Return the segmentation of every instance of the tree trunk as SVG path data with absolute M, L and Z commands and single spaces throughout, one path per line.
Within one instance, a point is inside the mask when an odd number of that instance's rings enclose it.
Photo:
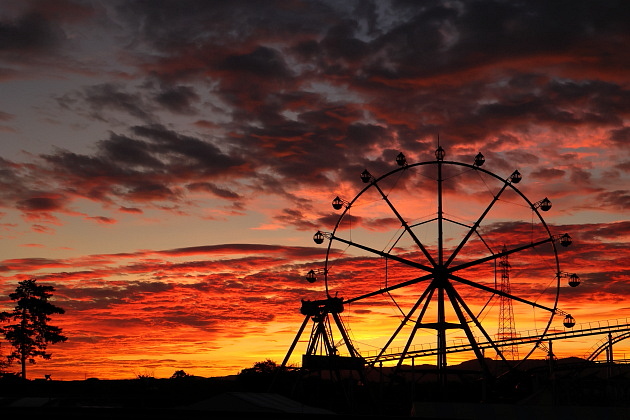
M 27 379 L 26 376 L 26 356 L 23 354 L 22 354 L 20 362 L 21 362 L 21 375 L 23 379 Z

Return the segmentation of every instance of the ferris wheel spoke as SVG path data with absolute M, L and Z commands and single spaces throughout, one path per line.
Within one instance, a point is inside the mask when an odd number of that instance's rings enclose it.
M 428 295 L 424 305 L 420 313 L 416 322 L 416 329 L 420 326 L 422 321 L 430 303 L 436 288 L 434 287 L 430 287 L 429 295 Z
M 361 357 L 357 351 L 352 344 L 347 334 L 346 329 L 338 313 L 333 313 L 333 318 L 337 327 L 341 333 L 342 337 L 347 349 L 350 353 L 351 357 Z
M 427 274 L 427 275 L 396 284 L 396 285 L 386 287 L 373 292 L 372 292 L 352 298 L 345 300 L 344 299 L 344 303 L 351 303 L 357 301 L 380 294 L 386 293 L 393 290 L 414 284 L 431 279 L 435 276 L 432 274 Z
M 482 264 L 489 261 L 495 260 L 508 255 L 528 249 L 533 248 L 540 245 L 554 241 L 554 237 L 550 237 L 545 239 L 512 249 L 502 251 L 498 253 L 477 260 L 464 263 L 458 265 L 454 267 L 449 268 L 448 271 L 452 273 L 452 272 Z
M 378 355 L 375 359 L 375 362 L 379 360 L 389 347 L 398 335 L 402 329 L 407 324 L 422 302 L 425 298 L 429 301 L 433 292 L 434 288 L 427 287 L 424 291 L 420 297 L 406 315 L 390 338 L 382 348 Z M 426 308 L 426 302 L 420 317 L 422 314 Z M 427 294 L 429 296 L 427 299 Z
M 386 194 L 382 190 L 378 184 L 375 181 L 373 184 L 392 211 L 396 216 L 406 231 L 411 237 L 415 243 L 423 253 L 430 263 L 434 266 L 436 265 L 435 261 L 431 255 L 426 248 L 415 234 L 408 224 L 403 218 L 391 202 Z
M 483 369 L 486 374 L 489 373 L 487 365 L 486 365 L 482 351 L 469 325 L 460 305 L 462 305 L 468 310 L 462 299 L 461 303 L 458 297 L 459 297 L 451 283 L 447 283 L 445 290 L 459 321 L 477 358 L 480 362 Z
M 423 264 L 382 251 L 351 241 L 338 237 L 333 234 L 329 236 L 333 239 L 354 247 L 364 250 L 379 256 L 389 258 L 393 260 L 397 261 L 403 264 L 429 272 L 433 271 L 433 267 L 430 267 Z
M 415 324 L 406 342 L 405 346 L 397 364 L 397 367 L 400 367 L 409 351 L 409 349 L 421 324 L 423 318 L 431 301 L 436 288 L 433 282 L 425 291 L 422 296 L 426 298 L 424 304 L 418 316 Z
M 470 238 L 480 225 L 488 213 L 493 207 L 507 187 L 510 184 L 506 181 L 500 191 L 496 195 L 488 206 L 471 228 L 451 255 L 445 264 L 447 266 L 451 263 L 461 250 Z
M 504 356 L 494 341 L 482 325 L 478 318 L 467 305 L 464 300 L 454 287 L 449 283 L 447 287 L 447 292 L 455 298 L 455 303 L 459 303 L 469 317 L 480 331 L 487 341 L 493 348 L 502 360 L 507 363 L 507 361 Z M 476 341 L 474 337 L 471 338 L 473 339 L 469 338 L 471 344 Z M 465 323 L 462 321 L 463 325 Z
M 458 276 L 449 273 L 449 278 L 463 284 L 482 290 L 517 301 L 532 306 L 554 313 L 556 310 L 529 300 L 521 298 L 516 296 L 493 288 L 479 283 L 474 282 Z

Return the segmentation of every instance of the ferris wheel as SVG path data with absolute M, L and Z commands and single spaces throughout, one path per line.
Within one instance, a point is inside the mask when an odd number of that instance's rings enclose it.
M 350 357 L 369 357 L 369 364 L 395 359 L 399 365 L 419 349 L 433 346 L 436 350 L 438 372 L 446 367 L 448 350 L 459 343 L 470 350 L 481 363 L 488 356 L 507 361 L 515 358 L 514 348 L 520 349 L 519 359 L 524 360 L 532 354 L 550 328 L 559 328 L 552 322 L 562 314 L 562 327 L 569 328 L 575 324 L 574 317 L 558 308 L 559 295 L 566 277 L 571 288 L 580 284 L 578 275 L 561 272 L 557 246 L 566 247 L 573 241 L 568 234 L 554 235 L 541 215 L 553 206 L 548 198 L 533 202 L 516 186 L 523 179 L 518 170 L 504 178 L 482 167 L 486 159 L 480 152 L 471 164 L 445 160 L 445 150 L 438 146 L 433 160 L 410 164 L 402 152 L 396 158 L 397 168 L 377 177 L 366 170 L 359 175 L 365 185 L 351 201 L 336 196 L 331 205 L 340 213 L 332 232 L 318 231 L 313 238 L 317 244 L 328 243 L 324 268 L 310 270 L 306 277 L 312 284 L 323 278 L 323 290 L 327 298 L 317 301 L 303 301 L 302 312 L 306 317 L 298 335 L 302 332 L 309 318 L 315 322 L 307 353 L 313 354 L 322 348 L 335 356 L 344 344 Z M 339 327 L 342 339 L 336 344 L 330 326 Z M 520 340 L 525 336 L 538 338 L 530 341 Z

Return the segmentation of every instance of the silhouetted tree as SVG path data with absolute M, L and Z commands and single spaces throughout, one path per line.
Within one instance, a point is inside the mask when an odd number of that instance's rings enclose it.
M 283 366 L 270 359 L 267 359 L 263 361 L 257 362 L 250 368 L 242 369 L 237 376 L 237 383 L 242 390 L 254 392 L 267 392 L 284 393 L 289 395 L 299 379 L 301 373 L 291 367 Z
M 191 375 L 187 374 L 184 370 L 176 370 L 171 377 L 171 379 L 180 379 L 189 377 Z
M 13 347 L 13 351 L 7 357 L 9 361 L 16 360 L 21 366 L 21 376 L 26 380 L 26 362 L 35 363 L 35 357 L 41 357 L 45 359 L 51 359 L 51 354 L 46 352 L 47 345 L 66 341 L 67 337 L 63 336 L 61 328 L 49 325 L 50 315 L 65 313 L 64 309 L 56 306 L 48 301 L 55 289 L 53 286 L 43 285 L 38 285 L 35 279 L 30 279 L 19 282 L 15 292 L 8 296 L 17 303 L 13 311 L 0 313 L 0 322 L 17 322 L 0 328 L 0 330 Z
M 250 368 L 242 369 L 239 373 L 239 375 L 264 374 L 271 374 L 277 372 L 280 368 L 277 363 L 269 359 L 261 362 L 257 362 Z
M 268 389 L 280 368 L 277 363 L 269 359 L 265 360 L 266 361 L 257 362 L 250 368 L 241 369 L 237 377 L 238 381 L 241 387 L 248 391 L 262 391 Z

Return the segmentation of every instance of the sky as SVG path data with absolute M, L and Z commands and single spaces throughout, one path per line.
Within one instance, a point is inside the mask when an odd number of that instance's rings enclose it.
M 337 231 L 350 241 L 426 264 L 408 236 L 396 243 L 401 224 L 383 198 L 388 197 L 406 222 L 414 223 L 429 252 L 434 252 L 436 199 L 435 164 L 412 165 L 432 161 L 439 141 L 447 160 L 471 165 L 477 152 L 485 156 L 484 172 L 450 164 L 444 170 L 448 247 L 474 223 L 515 169 L 524 177 L 517 187 L 532 204 L 548 196 L 554 206 L 540 218 L 510 186 L 461 252 L 458 261 L 472 261 L 528 238 L 539 239 L 569 232 L 574 244 L 557 252 L 561 273 L 578 273 L 583 284 L 576 288 L 554 283 L 557 271 L 549 243 L 510 255 L 512 291 L 524 299 L 543 302 L 559 290 L 558 308 L 575 316 L 577 326 L 630 318 L 630 219 L 630 28 L 630 4 L 625 1 L 325 1 L 1 0 L 0 13 L 0 310 L 12 310 L 9 295 L 20 281 L 31 278 L 55 288 L 53 302 L 67 311 L 50 322 L 62 328 L 69 341 L 48 347 L 53 356 L 28 367 L 29 377 L 125 379 L 143 375 L 168 377 L 177 370 L 204 377 L 230 375 L 265 359 L 282 361 L 302 322 L 301 301 L 325 298 L 323 276 L 311 285 L 303 276 L 312 269 L 321 274 L 326 266 L 331 291 L 344 299 L 421 276 L 399 261 L 340 242 L 314 244 L 313 233 Z M 351 304 L 342 315 L 356 346 L 367 355 L 398 326 L 401 310 L 415 302 L 426 282 Z M 480 289 L 458 285 L 458 291 L 494 335 L 498 300 L 487 301 Z M 553 343 L 556 355 L 583 357 L 602 336 L 591 336 Z M 546 312 L 513 305 L 517 333 L 545 325 Z M 496 258 L 460 275 L 489 286 L 502 273 Z M 394 159 L 402 151 L 410 167 L 383 179 L 384 196 L 362 183 L 359 174 L 367 168 L 375 179 L 399 168 Z M 356 205 L 336 212 L 330 202 L 337 196 Z M 310 326 L 290 361 L 299 365 Z M 562 331 L 562 315 L 554 316 L 550 328 Z M 435 343 L 429 333 L 418 342 Z M 459 329 L 448 340 L 464 336 Z M 4 341 L 0 353 L 10 352 Z

